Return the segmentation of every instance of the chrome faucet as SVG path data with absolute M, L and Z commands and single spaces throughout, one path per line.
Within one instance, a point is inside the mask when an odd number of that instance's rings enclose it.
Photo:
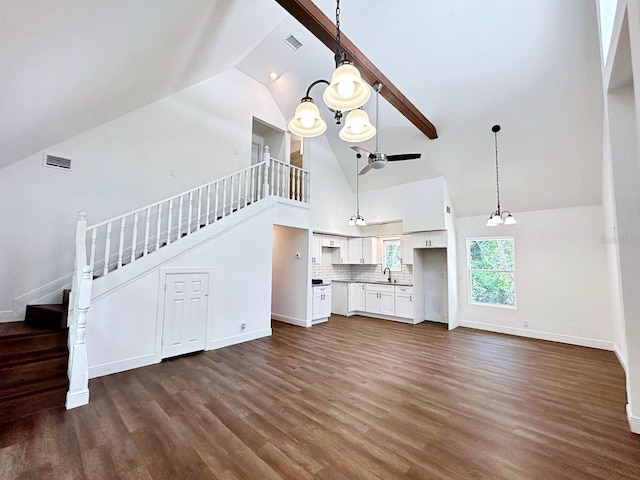
M 391 283 L 391 271 L 389 267 L 386 267 L 383 271 L 383 275 L 388 272 L 388 282 Z

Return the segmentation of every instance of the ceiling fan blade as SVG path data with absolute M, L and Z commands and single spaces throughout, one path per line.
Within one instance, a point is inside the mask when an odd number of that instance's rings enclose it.
M 364 156 L 368 157 L 372 155 L 371 153 L 364 149 L 360 147 L 356 146 L 352 146 L 351 149 Z
M 359 175 L 363 175 L 367 173 L 370 169 L 371 171 L 371 167 L 370 165 L 366 165 L 359 173 Z
M 413 154 L 404 154 L 388 155 L 387 158 L 388 161 L 397 161 L 406 160 L 417 159 L 421 157 L 421 153 L 417 153 Z

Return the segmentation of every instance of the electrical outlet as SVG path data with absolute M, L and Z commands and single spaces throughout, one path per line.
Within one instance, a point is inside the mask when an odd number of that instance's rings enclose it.
M 241 330 L 244 330 L 246 328 L 246 324 L 244 323 L 242 323 L 241 326 Z
M 528 320 L 523 320 L 523 326 L 524 328 L 528 328 L 529 324 Z

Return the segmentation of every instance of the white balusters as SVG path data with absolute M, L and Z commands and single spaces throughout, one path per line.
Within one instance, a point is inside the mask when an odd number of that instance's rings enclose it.
M 119 240 L 118 255 L 117 268 L 121 268 L 122 266 L 123 255 L 124 249 L 124 241 L 125 225 L 125 221 L 126 217 L 122 217 L 120 224 L 120 235 Z
M 210 221 L 210 203 L 211 185 L 207 185 L 206 192 L 207 199 L 206 204 L 206 212 L 205 225 L 209 225 Z
M 219 189 L 220 183 L 218 180 L 215 184 L 215 192 L 214 213 L 214 221 L 215 223 L 218 219 L 219 197 Z
M 149 252 L 148 246 L 149 246 L 150 221 L 150 215 L 151 209 L 147 207 L 146 211 L 145 220 L 145 235 L 144 240 L 143 255 L 146 256 Z
M 134 262 L 136 258 L 137 237 L 137 233 L 139 217 L 139 212 L 135 212 L 133 222 L 133 227 L 131 247 L 131 253 L 130 262 Z
M 193 191 L 189 191 L 188 215 L 188 219 L 187 230 L 186 229 L 187 235 L 191 233 L 192 218 L 193 200 Z
M 262 166 L 262 178 L 261 193 L 261 197 L 259 197 L 265 199 L 268 194 L 269 183 L 268 182 L 268 177 L 269 167 L 268 163 L 263 163 Z
M 182 210 L 184 206 L 184 195 L 180 195 L 180 207 L 179 205 L 180 210 L 178 210 L 178 235 L 175 240 L 180 240 L 182 229 Z
M 173 205 L 173 199 L 169 200 L 168 210 L 168 214 L 166 243 L 168 246 L 171 242 L 172 219 Z
M 226 215 L 226 200 L 227 184 L 227 180 L 228 176 L 223 179 L 222 191 L 223 189 L 222 204 L 222 217 L 224 218 Z
M 112 229 L 112 222 L 108 222 L 107 225 L 106 238 L 105 245 L 104 258 L 103 275 L 106 275 L 108 273 L 109 261 L 110 252 L 110 248 Z
M 233 213 L 270 195 L 274 195 L 293 200 L 305 202 L 309 202 L 309 174 L 304 170 L 270 157 L 269 150 L 265 148 L 265 161 L 254 165 L 210 183 L 189 191 L 107 221 L 85 228 L 85 234 L 90 236 L 91 246 L 89 252 L 89 265 L 94 268 L 97 250 L 104 247 L 103 264 L 99 264 L 102 275 L 108 274 L 112 267 L 118 269 L 129 262 L 134 262 L 140 251 L 144 256 L 178 240 L 184 235 L 190 234 Z M 111 251 L 113 229 L 118 221 L 120 228 L 117 253 Z M 138 245 L 139 231 L 144 214 L 144 245 Z M 176 216 L 177 218 L 176 236 L 172 235 Z M 89 241 L 89 237 L 85 237 L 85 244 Z
M 159 250 L 160 246 L 161 221 L 162 211 L 162 205 L 161 203 L 157 205 L 157 211 L 156 232 L 156 242 L 155 251 Z
M 270 180 L 268 183 L 269 189 L 267 194 L 271 195 L 275 194 L 274 184 L 275 174 L 275 162 L 270 161 L 268 165 L 269 165 L 270 175 Z
M 197 192 L 198 200 L 197 215 L 196 230 L 200 230 L 201 226 L 202 202 L 202 190 L 200 187 Z
M 235 182 L 234 181 L 235 177 L 236 176 L 232 175 L 230 181 L 230 189 L 229 214 L 231 214 L 233 210 L 232 209 L 234 194 L 234 187 Z
M 98 228 L 93 228 L 92 231 L 91 242 L 90 259 L 89 264 L 92 270 L 95 264 L 96 242 L 98 232 Z

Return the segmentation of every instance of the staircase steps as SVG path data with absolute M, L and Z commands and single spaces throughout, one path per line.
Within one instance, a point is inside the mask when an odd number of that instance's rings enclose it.
M 68 378 L 67 373 L 68 357 L 66 315 L 68 300 L 68 292 L 64 292 L 64 304 L 29 306 L 24 322 L 0 323 L 0 424 L 53 407 L 63 408 L 68 390 Z

